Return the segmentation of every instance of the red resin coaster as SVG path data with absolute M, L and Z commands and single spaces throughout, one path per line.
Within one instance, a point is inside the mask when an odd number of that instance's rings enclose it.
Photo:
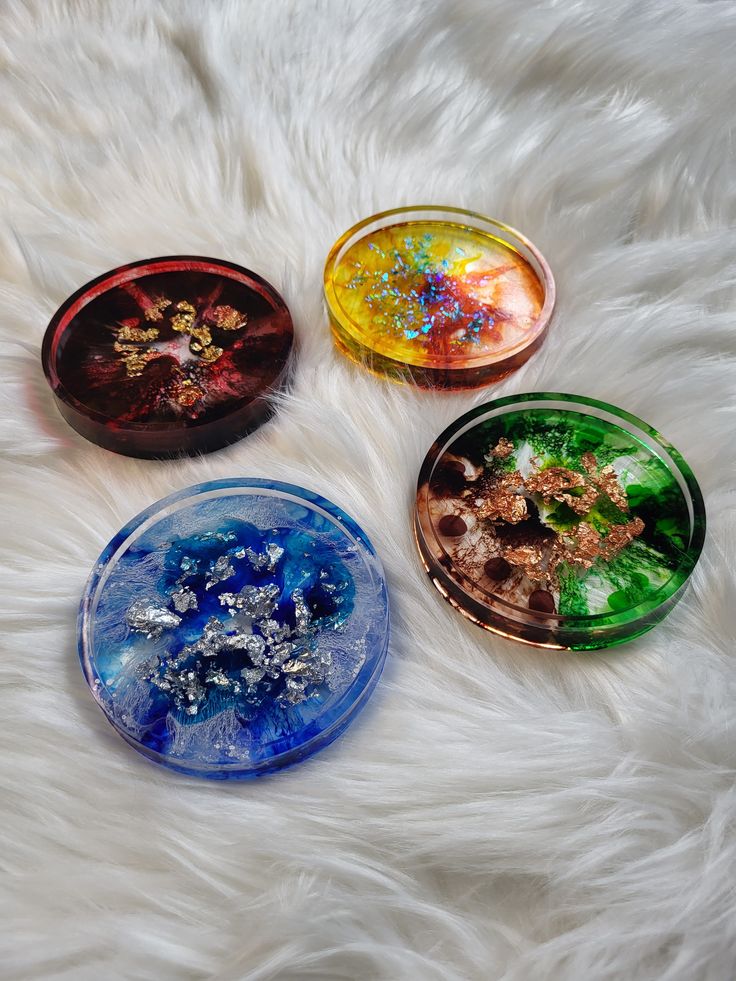
M 44 369 L 63 417 L 80 435 L 110 450 L 135 457 L 157 457 L 213 451 L 238 439 L 260 425 L 271 414 L 271 396 L 285 384 L 293 340 L 292 320 L 283 299 L 267 282 L 255 274 L 230 262 L 191 256 L 171 256 L 123 265 L 88 283 L 70 297 L 54 315 L 45 334 L 42 355 Z

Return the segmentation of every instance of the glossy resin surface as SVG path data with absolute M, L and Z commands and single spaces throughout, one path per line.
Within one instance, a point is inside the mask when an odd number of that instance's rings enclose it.
M 690 575 L 702 547 L 705 524 L 702 497 L 692 473 L 675 449 L 646 424 L 616 408 L 579 397 L 542 393 L 505 399 L 482 406 L 457 421 L 431 448 L 419 478 L 416 523 L 420 551 L 436 584 L 461 611 L 482 625 L 529 643 L 585 649 L 618 643 L 649 628 L 669 610 Z
M 285 383 L 293 336 L 292 320 L 282 299 L 268 283 L 249 271 L 220 260 L 181 256 L 149 260 L 117 268 L 83 287 L 62 306 L 51 321 L 44 340 L 43 365 L 63 416 L 84 436 L 114 451 L 136 456 L 159 456 L 210 451 L 241 437 L 269 416 L 271 396 Z
M 91 576 L 81 605 L 79 627 L 80 654 L 87 684 L 111 723 L 133 746 L 156 761 L 189 773 L 211 777 L 245 777 L 292 764 L 327 744 L 344 729 L 374 688 L 387 653 L 389 617 L 382 567 L 364 533 L 342 510 L 312 492 L 287 484 L 235 479 L 198 485 L 163 500 L 134 519 L 110 542 Z
M 548 266 L 536 249 L 519 233 L 498 222 L 460 210 L 422 207 L 392 211 L 363 221 L 348 232 L 334 247 L 325 269 L 325 287 L 335 340 L 342 351 L 372 369 L 421 384 L 451 388 L 479 385 L 503 376 L 526 360 L 543 338 L 554 305 L 554 283 Z

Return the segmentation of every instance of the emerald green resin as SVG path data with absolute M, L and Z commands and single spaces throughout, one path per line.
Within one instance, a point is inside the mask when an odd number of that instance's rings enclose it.
M 624 430 L 603 419 L 569 410 L 539 409 L 508 413 L 482 424 L 452 445 L 452 453 L 480 458 L 503 437 L 511 441 L 516 449 L 502 464 L 506 470 L 524 469 L 523 461 L 535 456 L 540 470 L 558 466 L 584 474 L 583 453 L 593 453 L 599 466 L 613 465 L 629 502 L 629 513 L 624 512 L 603 495 L 584 519 L 605 536 L 612 526 L 640 516 L 644 523 L 644 532 L 610 561 L 599 561 L 582 574 L 573 566 L 560 569 L 559 615 L 576 616 L 626 611 L 652 599 L 677 575 L 690 538 L 690 516 L 680 485 L 664 462 L 648 446 Z M 574 528 L 581 519 L 567 504 L 559 503 L 541 516 L 544 524 L 557 532 Z
M 702 550 L 705 532 L 704 505 L 696 479 L 679 453 L 648 424 L 610 405 L 582 397 L 550 393 L 532 393 L 493 401 L 473 409 L 450 426 L 430 448 L 419 476 L 415 520 L 417 542 L 425 566 L 435 586 L 454 607 L 477 624 L 505 636 L 541 647 L 583 650 L 609 647 L 644 633 L 665 616 L 680 597 Z M 553 483 L 561 478 L 568 482 L 563 488 Z

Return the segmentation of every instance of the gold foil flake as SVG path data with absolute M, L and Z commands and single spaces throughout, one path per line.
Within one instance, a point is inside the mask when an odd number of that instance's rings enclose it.
M 213 308 L 208 315 L 208 320 L 215 324 L 219 329 L 227 331 L 233 331 L 242 328 L 247 322 L 247 316 L 229 305 L 220 305 Z
M 494 448 L 490 452 L 490 457 L 505 460 L 514 453 L 514 443 L 504 437 L 501 437 Z
M 197 322 L 197 308 L 187 300 L 180 300 L 173 305 L 175 312 L 169 322 L 172 330 L 178 333 L 189 335 L 189 351 L 203 362 L 210 364 L 218 360 L 224 352 L 222 347 L 214 344 L 210 327 L 201 322 Z M 160 356 L 160 352 L 150 348 L 139 348 L 136 344 L 147 344 L 160 338 L 160 329 L 156 327 L 143 328 L 130 324 L 123 324 L 117 331 L 114 350 L 123 357 L 128 377 L 139 377 L 148 362 Z M 247 323 L 247 315 L 227 305 L 218 305 L 204 315 L 212 326 L 227 331 L 238 330 Z M 191 382 L 179 382 L 174 385 L 172 398 L 184 407 L 192 406 L 204 394 L 200 388 Z M 165 297 L 160 297 L 151 301 L 145 310 L 146 320 L 163 320 L 163 310 L 172 305 L 172 301 Z
M 162 296 L 152 300 L 145 310 L 145 318 L 150 321 L 160 321 L 163 317 L 162 311 L 171 305 L 171 300 Z
M 192 406 L 205 395 L 204 391 L 200 388 L 190 379 L 186 378 L 175 382 L 172 389 L 171 394 L 172 399 L 185 408 Z
M 608 533 L 603 542 L 601 554 L 604 559 L 609 560 L 612 558 L 632 541 L 641 534 L 645 526 L 641 518 L 637 517 L 626 523 L 613 526 Z
M 188 315 L 182 314 L 176 314 L 171 319 L 171 326 L 174 331 L 182 333 L 188 333 L 193 321 Z
M 577 472 L 560 467 L 550 467 L 528 476 L 525 481 L 525 486 L 529 491 L 539 493 L 547 504 L 552 500 L 566 504 L 574 510 L 577 515 L 584 515 L 589 513 L 599 495 L 595 487 L 588 484 L 583 476 Z
M 200 358 L 207 363 L 211 363 L 217 360 L 223 353 L 223 348 L 215 345 L 209 345 L 201 350 Z
M 209 346 L 212 342 L 212 336 L 210 331 L 205 325 L 193 326 L 189 329 L 190 337 L 194 340 L 191 346 L 193 350 L 197 351 Z
M 545 579 L 545 550 L 542 545 L 523 544 L 511 548 L 505 549 L 503 553 L 503 558 L 535 583 Z
M 629 522 L 612 526 L 605 538 L 601 536 L 598 530 L 584 522 L 580 523 L 572 533 L 559 539 L 560 545 L 554 551 L 553 563 L 555 567 L 561 562 L 580 565 L 585 569 L 591 568 L 598 559 L 609 561 L 635 538 L 641 534 L 644 528 L 644 522 L 638 517 Z
M 590 569 L 601 553 L 601 537 L 598 531 L 588 523 L 581 522 L 575 530 L 571 540 L 567 535 L 564 540 L 565 548 L 559 559 L 579 565 L 586 569 Z
M 589 474 L 595 474 L 597 470 L 598 466 L 596 458 L 592 452 L 586 452 L 581 456 L 581 461 L 584 468 Z
M 528 512 L 525 497 L 519 492 L 524 484 L 523 480 L 518 470 L 490 480 L 484 489 L 482 498 L 476 508 L 476 513 L 479 518 L 492 521 L 504 521 L 515 525 L 528 517 Z
M 149 342 L 158 338 L 160 331 L 156 328 L 145 329 L 128 325 L 123 325 L 117 332 L 116 339 L 120 342 Z
M 176 310 L 180 311 L 171 318 L 171 326 L 173 330 L 182 333 L 190 333 L 193 325 L 196 314 L 196 310 L 194 306 L 187 301 L 182 300 L 176 303 Z
M 621 487 L 618 476 L 612 466 L 608 465 L 600 470 L 594 479 L 600 490 L 607 495 L 614 504 L 622 511 L 628 511 L 629 507 L 625 490 Z
M 126 372 L 128 377 L 139 377 L 142 373 L 147 363 L 159 357 L 159 352 L 148 348 L 138 348 L 134 346 L 115 342 L 114 346 L 114 350 L 123 356 L 122 359 L 126 367 Z
M 587 452 L 581 458 L 582 463 L 589 476 L 590 482 L 602 493 L 608 496 L 611 501 L 622 511 L 628 511 L 629 507 L 625 491 L 620 484 L 619 478 L 612 466 L 608 464 L 600 469 L 593 453 Z

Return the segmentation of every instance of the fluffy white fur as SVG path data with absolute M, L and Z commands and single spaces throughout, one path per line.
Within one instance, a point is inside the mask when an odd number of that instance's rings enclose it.
M 726 2 L 520 3 L 516 0 L 191 2 L 127 0 L 5 0 L 0 11 L 0 200 L 0 323 L 2 331 L 2 624 L 0 764 L 0 866 L 3 870 L 0 972 L 5 979 L 434 979 L 726 981 L 736 966 L 736 741 L 734 440 L 736 180 L 731 153 L 736 114 L 736 10 Z M 258 782 L 214 784 L 179 777 L 136 756 L 111 730 L 85 689 L 75 653 L 75 608 L 90 566 L 119 525 L 149 503 L 195 481 L 240 474 L 290 479 L 322 492 L 351 512 L 373 537 L 392 587 L 393 637 L 385 675 L 369 706 L 344 737 L 300 768 Z M 657 426 L 686 455 L 703 485 L 710 521 L 707 547 L 686 599 L 661 627 L 625 648 L 588 657 L 541 653 L 488 636 L 454 614 L 424 578 L 412 542 L 410 518 L 416 469 L 433 437 L 459 413 L 490 397 L 537 389 L 577 392 L 620 404 Z M 298 374 L 274 421 L 223 453 L 183 462 L 140 462 L 106 453 L 76 436 L 58 416 L 40 369 L 40 344 L 49 315 L 72 290 L 106 269 L 134 258 L 181 252 L 225 257 L 257 270 L 280 287 L 292 311 L 299 340 Z M 499 217 L 525 231 L 548 255 L 558 279 L 560 309 L 546 345 L 523 370 L 494 389 L 443 396 L 384 383 L 355 369 L 332 350 L 321 293 L 323 259 L 333 239 L 357 219 L 376 210 L 415 202 L 451 203 Z

